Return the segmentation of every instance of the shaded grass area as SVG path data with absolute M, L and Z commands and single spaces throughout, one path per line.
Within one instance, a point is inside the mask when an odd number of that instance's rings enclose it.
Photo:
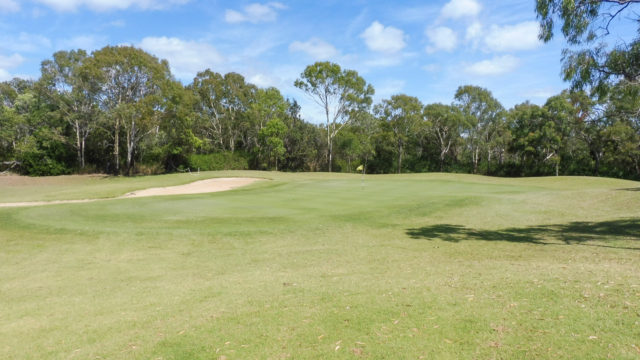
M 640 193 L 616 190 L 637 187 L 637 183 L 593 178 L 498 179 L 463 175 L 440 174 L 366 177 L 364 185 L 358 176 L 338 174 L 291 174 L 244 172 L 207 173 L 207 176 L 258 176 L 273 179 L 253 186 L 224 193 L 119 200 L 0 210 L 0 358 L 217 359 L 279 359 L 283 358 L 458 359 L 463 358 L 530 359 L 638 359 L 640 332 L 640 254 L 637 250 Z M 143 177 L 130 184 L 123 178 L 121 188 L 146 185 Z M 148 183 L 184 181 L 180 178 L 148 178 Z M 75 194 L 91 194 L 91 187 L 75 189 Z
M 433 240 L 438 239 L 451 242 L 456 242 L 470 240 L 520 242 L 544 245 L 581 245 L 607 247 L 631 250 L 640 250 L 640 218 L 634 218 L 597 222 L 572 222 L 565 224 L 542 225 L 518 228 L 511 228 L 496 230 L 471 229 L 462 225 L 440 224 L 417 228 L 408 229 L 406 234 L 415 239 Z M 634 245 L 630 247 L 613 245 L 619 240 L 623 240 Z

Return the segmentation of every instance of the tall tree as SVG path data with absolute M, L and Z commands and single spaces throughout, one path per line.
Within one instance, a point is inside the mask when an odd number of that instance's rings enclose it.
M 562 94 L 550 97 L 547 101 L 544 106 L 547 111 L 549 121 L 553 122 L 555 135 L 558 139 L 558 143 L 554 150 L 553 159 L 555 166 L 555 175 L 558 176 L 561 163 L 563 156 L 568 155 L 573 131 L 577 129 L 578 114 L 576 109 L 571 102 L 570 96 L 568 92 L 563 92 Z
M 273 118 L 260 130 L 259 134 L 260 140 L 268 155 L 269 163 L 272 158 L 275 160 L 275 170 L 278 171 L 278 163 L 283 157 L 285 153 L 284 138 L 287 132 L 287 127 L 279 118 Z
M 294 83 L 296 87 L 302 90 L 312 98 L 322 109 L 325 115 L 327 136 L 327 149 L 328 171 L 332 172 L 333 139 L 336 135 L 351 119 L 350 115 L 354 112 L 369 108 L 375 91 L 373 87 L 369 84 L 353 70 L 342 70 L 338 64 L 327 62 L 317 62 L 308 66 Z
M 415 97 L 410 96 L 403 94 L 391 96 L 391 99 L 383 100 L 382 103 L 376 106 L 374 111 L 380 118 L 388 123 L 393 133 L 396 145 L 397 165 L 397 173 L 401 173 L 402 169 L 402 162 L 406 149 L 406 145 L 414 131 L 415 131 L 421 119 L 423 104 Z
M 60 51 L 53 54 L 53 59 L 43 61 L 41 67 L 41 79 L 48 88 L 47 92 L 52 102 L 56 104 L 62 116 L 74 130 L 75 139 L 72 143 L 76 149 L 78 165 L 81 169 L 85 167 L 85 152 L 87 138 L 95 128 L 98 120 L 97 94 L 99 89 L 98 84 L 93 78 L 82 72 L 82 66 L 87 58 L 87 53 L 83 50 L 75 50 L 71 51 Z
M 450 152 L 452 148 L 460 138 L 461 133 L 463 129 L 463 120 L 462 115 L 459 109 L 453 106 L 441 104 L 430 104 L 426 106 L 423 111 L 423 117 L 427 122 L 429 131 L 437 141 L 439 148 L 440 171 L 444 171 L 444 165 L 446 157 Z
M 201 116 L 204 131 L 214 147 L 220 150 L 228 150 L 232 152 L 236 150 L 236 144 L 240 141 L 248 142 L 246 136 L 249 127 L 246 115 L 251 106 L 255 101 L 257 87 L 245 82 L 245 78 L 236 73 L 229 73 L 223 76 L 208 69 L 198 74 L 190 87 L 197 97 L 196 110 Z
M 91 58 L 87 60 L 85 69 L 87 76 L 91 76 L 99 82 L 100 86 L 98 97 L 100 107 L 105 112 L 113 127 L 113 149 L 114 173 L 120 173 L 120 132 L 124 130 L 126 143 L 126 172 L 131 174 L 136 148 L 142 138 L 157 129 L 160 112 L 163 106 L 163 90 L 169 83 L 172 78 L 167 61 L 158 59 L 140 49 L 127 46 L 108 46 L 93 53 Z
M 630 43 L 616 42 L 607 38 L 618 24 L 627 21 L 635 24 L 636 28 L 640 31 L 640 16 L 638 10 L 639 0 L 536 0 L 536 11 L 541 27 L 539 38 L 547 43 L 553 38 L 558 20 L 562 34 L 572 48 L 568 48 L 563 51 L 564 64 L 563 69 L 565 80 L 570 81 L 574 89 L 590 87 L 600 96 L 605 95 L 612 84 L 618 84 L 638 86 L 640 82 L 640 32 L 636 33 L 635 37 Z
M 255 96 L 255 101 L 251 103 L 249 108 L 250 114 L 250 119 L 252 122 L 253 128 L 249 136 L 251 139 L 247 143 L 247 147 L 259 146 L 257 134 L 262 130 L 269 121 L 276 118 L 281 119 L 286 116 L 286 112 L 289 105 L 281 94 L 277 88 L 271 87 L 264 89 L 257 89 Z
M 495 99 L 489 90 L 476 86 L 467 85 L 458 88 L 455 95 L 455 103 L 461 110 L 465 117 L 467 124 L 467 131 L 466 138 L 471 153 L 474 173 L 478 173 L 478 166 L 482 150 L 486 153 L 488 162 L 490 161 L 491 151 L 491 146 L 497 129 L 502 125 L 499 123 L 504 121 L 504 109 L 497 99 Z

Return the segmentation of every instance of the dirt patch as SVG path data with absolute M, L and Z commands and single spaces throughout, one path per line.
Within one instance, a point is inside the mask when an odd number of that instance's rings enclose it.
M 59 200 L 53 201 L 22 202 L 6 203 L 0 203 L 0 207 L 11 207 L 34 206 L 57 204 L 84 203 L 102 200 L 107 200 L 155 196 L 179 195 L 208 193 L 226 191 L 251 184 L 262 179 L 252 178 L 215 178 L 198 181 L 183 185 L 164 187 L 152 188 L 134 191 L 116 198 L 106 199 Z

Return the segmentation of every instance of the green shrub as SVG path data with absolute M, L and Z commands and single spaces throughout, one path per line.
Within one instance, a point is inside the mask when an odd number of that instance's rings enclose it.
M 249 169 L 249 155 L 243 152 L 218 152 L 220 153 L 204 154 L 194 154 L 189 156 L 189 167 L 193 170 L 198 169 L 202 171 L 231 170 L 245 170 Z

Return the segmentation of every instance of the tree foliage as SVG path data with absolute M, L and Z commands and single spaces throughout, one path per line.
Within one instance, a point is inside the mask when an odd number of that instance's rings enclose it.
M 373 87 L 369 84 L 353 70 L 343 70 L 338 64 L 327 62 L 317 62 L 306 67 L 299 79 L 294 82 L 295 86 L 309 95 L 321 108 L 325 116 L 326 122 L 328 170 L 332 172 L 333 139 L 336 135 L 349 121 L 354 113 L 368 109 L 372 102 L 372 97 L 375 92 Z
M 355 72 L 330 63 L 316 63 L 307 68 L 295 84 L 318 101 L 325 113 L 323 126 L 306 121 L 296 100 L 285 98 L 277 88 L 260 88 L 236 73 L 221 74 L 209 69 L 199 72 L 190 84 L 184 85 L 173 78 L 168 64 L 139 49 L 126 47 L 105 47 L 90 54 L 80 50 L 58 52 L 42 63 L 40 80 L 15 80 L 0 83 L 0 172 L 10 169 L 31 175 L 51 175 L 96 171 L 130 175 L 202 169 L 252 169 L 290 171 L 334 171 L 353 172 L 362 165 L 363 173 L 446 171 L 513 176 L 560 175 L 598 175 L 640 179 L 640 87 L 620 79 L 608 81 L 606 96 L 594 96 L 586 91 L 565 91 L 549 98 L 542 106 L 526 102 L 506 110 L 488 89 L 470 85 L 460 86 L 449 104 L 422 104 L 418 98 L 405 94 L 398 94 L 381 100 L 371 108 L 373 88 Z M 632 52 L 611 55 L 611 68 L 617 65 L 621 72 L 632 71 L 638 57 Z

